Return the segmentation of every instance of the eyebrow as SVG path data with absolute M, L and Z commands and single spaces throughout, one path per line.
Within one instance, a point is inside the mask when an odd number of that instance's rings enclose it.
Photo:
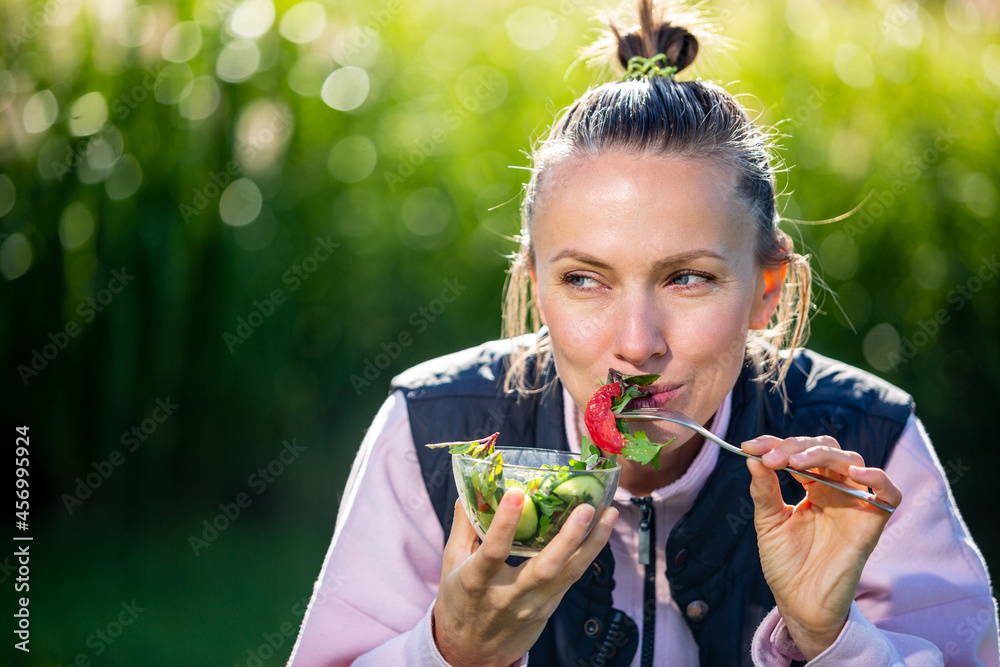
M 700 258 L 712 258 L 724 261 L 728 258 L 712 250 L 702 249 L 680 253 L 663 258 L 655 262 L 653 266 L 654 270 L 660 270 L 676 264 L 682 264 Z M 584 252 L 572 249 L 565 249 L 554 256 L 551 261 L 555 262 L 561 259 L 570 258 L 606 270 L 612 270 L 611 266 L 597 258 Z

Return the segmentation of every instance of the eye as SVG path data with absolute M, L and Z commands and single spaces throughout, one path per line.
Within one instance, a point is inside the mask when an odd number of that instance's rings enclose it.
M 710 277 L 692 273 L 686 273 L 674 277 L 671 281 L 672 284 L 682 286 L 688 286 L 709 281 Z
M 591 288 L 598 287 L 599 285 L 598 281 L 588 276 L 575 273 L 570 273 L 565 275 L 563 279 L 565 283 L 577 288 Z

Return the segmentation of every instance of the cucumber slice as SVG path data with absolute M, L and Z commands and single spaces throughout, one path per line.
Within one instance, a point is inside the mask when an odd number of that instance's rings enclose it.
M 592 475 L 582 475 L 576 475 L 554 487 L 552 493 L 569 502 L 575 498 L 594 506 L 598 506 L 604 495 L 604 486 Z
M 513 540 L 522 542 L 527 540 L 534 536 L 538 526 L 538 516 L 537 509 L 534 502 L 526 493 L 522 507 L 522 513 Z

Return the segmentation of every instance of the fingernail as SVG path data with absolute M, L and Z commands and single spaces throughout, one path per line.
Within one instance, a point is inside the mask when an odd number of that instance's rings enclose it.
M 745 445 L 749 445 L 754 446 L 758 444 L 759 444 L 759 438 L 755 438 L 742 443 Z
M 793 454 L 789 456 L 789 463 L 799 463 L 805 461 L 807 457 L 804 453 L 800 452 Z
M 510 488 L 505 492 L 503 500 L 507 503 L 514 507 L 519 507 L 523 504 L 524 498 L 524 494 L 522 490 L 517 488 Z
M 766 461 L 771 462 L 780 461 L 780 455 L 776 450 L 771 450 L 763 455 L 761 458 Z
M 576 510 L 574 517 L 577 522 L 587 526 L 592 520 L 596 511 L 590 504 L 585 504 Z

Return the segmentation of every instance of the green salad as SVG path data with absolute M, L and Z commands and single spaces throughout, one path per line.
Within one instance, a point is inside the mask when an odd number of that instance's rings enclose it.
M 597 508 L 604 502 L 605 486 L 597 471 L 616 467 L 616 457 L 604 458 L 596 447 L 586 442 L 580 459 L 569 460 L 569 465 L 561 466 L 542 465 L 537 468 L 503 466 L 502 451 L 494 448 L 498 434 L 474 441 L 426 445 L 430 447 L 448 447 L 451 454 L 468 458 L 455 461 L 457 483 L 470 519 L 485 533 L 492 521 L 499 503 L 508 488 L 521 488 L 525 497 L 521 517 L 514 536 L 515 543 L 521 547 L 542 548 L 555 535 L 574 508 L 585 503 Z

